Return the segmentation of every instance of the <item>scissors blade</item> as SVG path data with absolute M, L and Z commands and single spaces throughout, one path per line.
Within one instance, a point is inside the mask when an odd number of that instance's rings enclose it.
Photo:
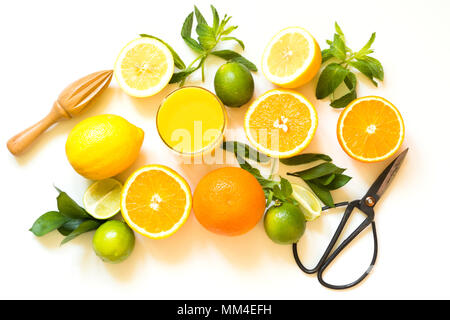
M 373 197 L 378 200 L 384 193 L 392 181 L 402 164 L 408 152 L 409 148 L 401 153 L 396 159 L 391 162 L 379 176 L 374 183 L 370 188 L 365 197 Z

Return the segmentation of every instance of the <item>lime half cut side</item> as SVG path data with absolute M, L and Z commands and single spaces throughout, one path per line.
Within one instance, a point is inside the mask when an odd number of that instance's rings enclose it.
M 87 189 L 84 195 L 84 205 L 87 212 L 95 218 L 104 220 L 112 217 L 120 211 L 120 204 L 122 185 L 120 182 L 114 179 L 105 179 L 94 183 Z
M 295 200 L 297 200 L 304 214 L 306 221 L 312 221 L 319 217 L 322 212 L 322 208 L 319 200 L 314 194 L 304 187 L 300 185 L 296 184 L 292 184 L 293 192 L 293 196 Z

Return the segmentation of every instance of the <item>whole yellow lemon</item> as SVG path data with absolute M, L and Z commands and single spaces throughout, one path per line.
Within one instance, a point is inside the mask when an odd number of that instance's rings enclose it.
M 81 175 L 89 179 L 96 180 L 100 180 L 115 176 L 129 167 L 137 158 L 143 142 L 144 134 L 143 130 L 133 125 L 123 118 L 116 115 L 106 114 L 88 118 L 80 122 L 73 128 L 68 137 L 66 144 L 66 154 L 69 161 L 73 168 Z

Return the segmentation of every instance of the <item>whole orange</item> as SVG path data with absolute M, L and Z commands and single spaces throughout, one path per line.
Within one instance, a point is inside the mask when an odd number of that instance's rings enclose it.
M 265 210 L 265 196 L 262 188 L 258 181 L 250 173 L 243 169 L 235 167 L 228 167 L 215 170 L 203 177 L 199 183 L 194 193 L 193 202 L 193 207 L 196 218 L 205 228 L 215 233 L 230 236 L 234 236 L 243 234 L 249 231 L 256 225 L 263 215 Z

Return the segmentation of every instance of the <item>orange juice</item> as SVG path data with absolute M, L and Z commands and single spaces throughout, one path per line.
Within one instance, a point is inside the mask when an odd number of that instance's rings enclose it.
M 207 90 L 199 87 L 184 87 L 175 91 L 168 95 L 159 108 L 157 116 L 157 128 L 160 136 L 166 145 L 173 150 L 182 154 L 191 155 L 204 152 L 212 149 L 223 139 L 223 135 L 226 125 L 226 116 L 225 111 L 221 102 L 214 94 Z

